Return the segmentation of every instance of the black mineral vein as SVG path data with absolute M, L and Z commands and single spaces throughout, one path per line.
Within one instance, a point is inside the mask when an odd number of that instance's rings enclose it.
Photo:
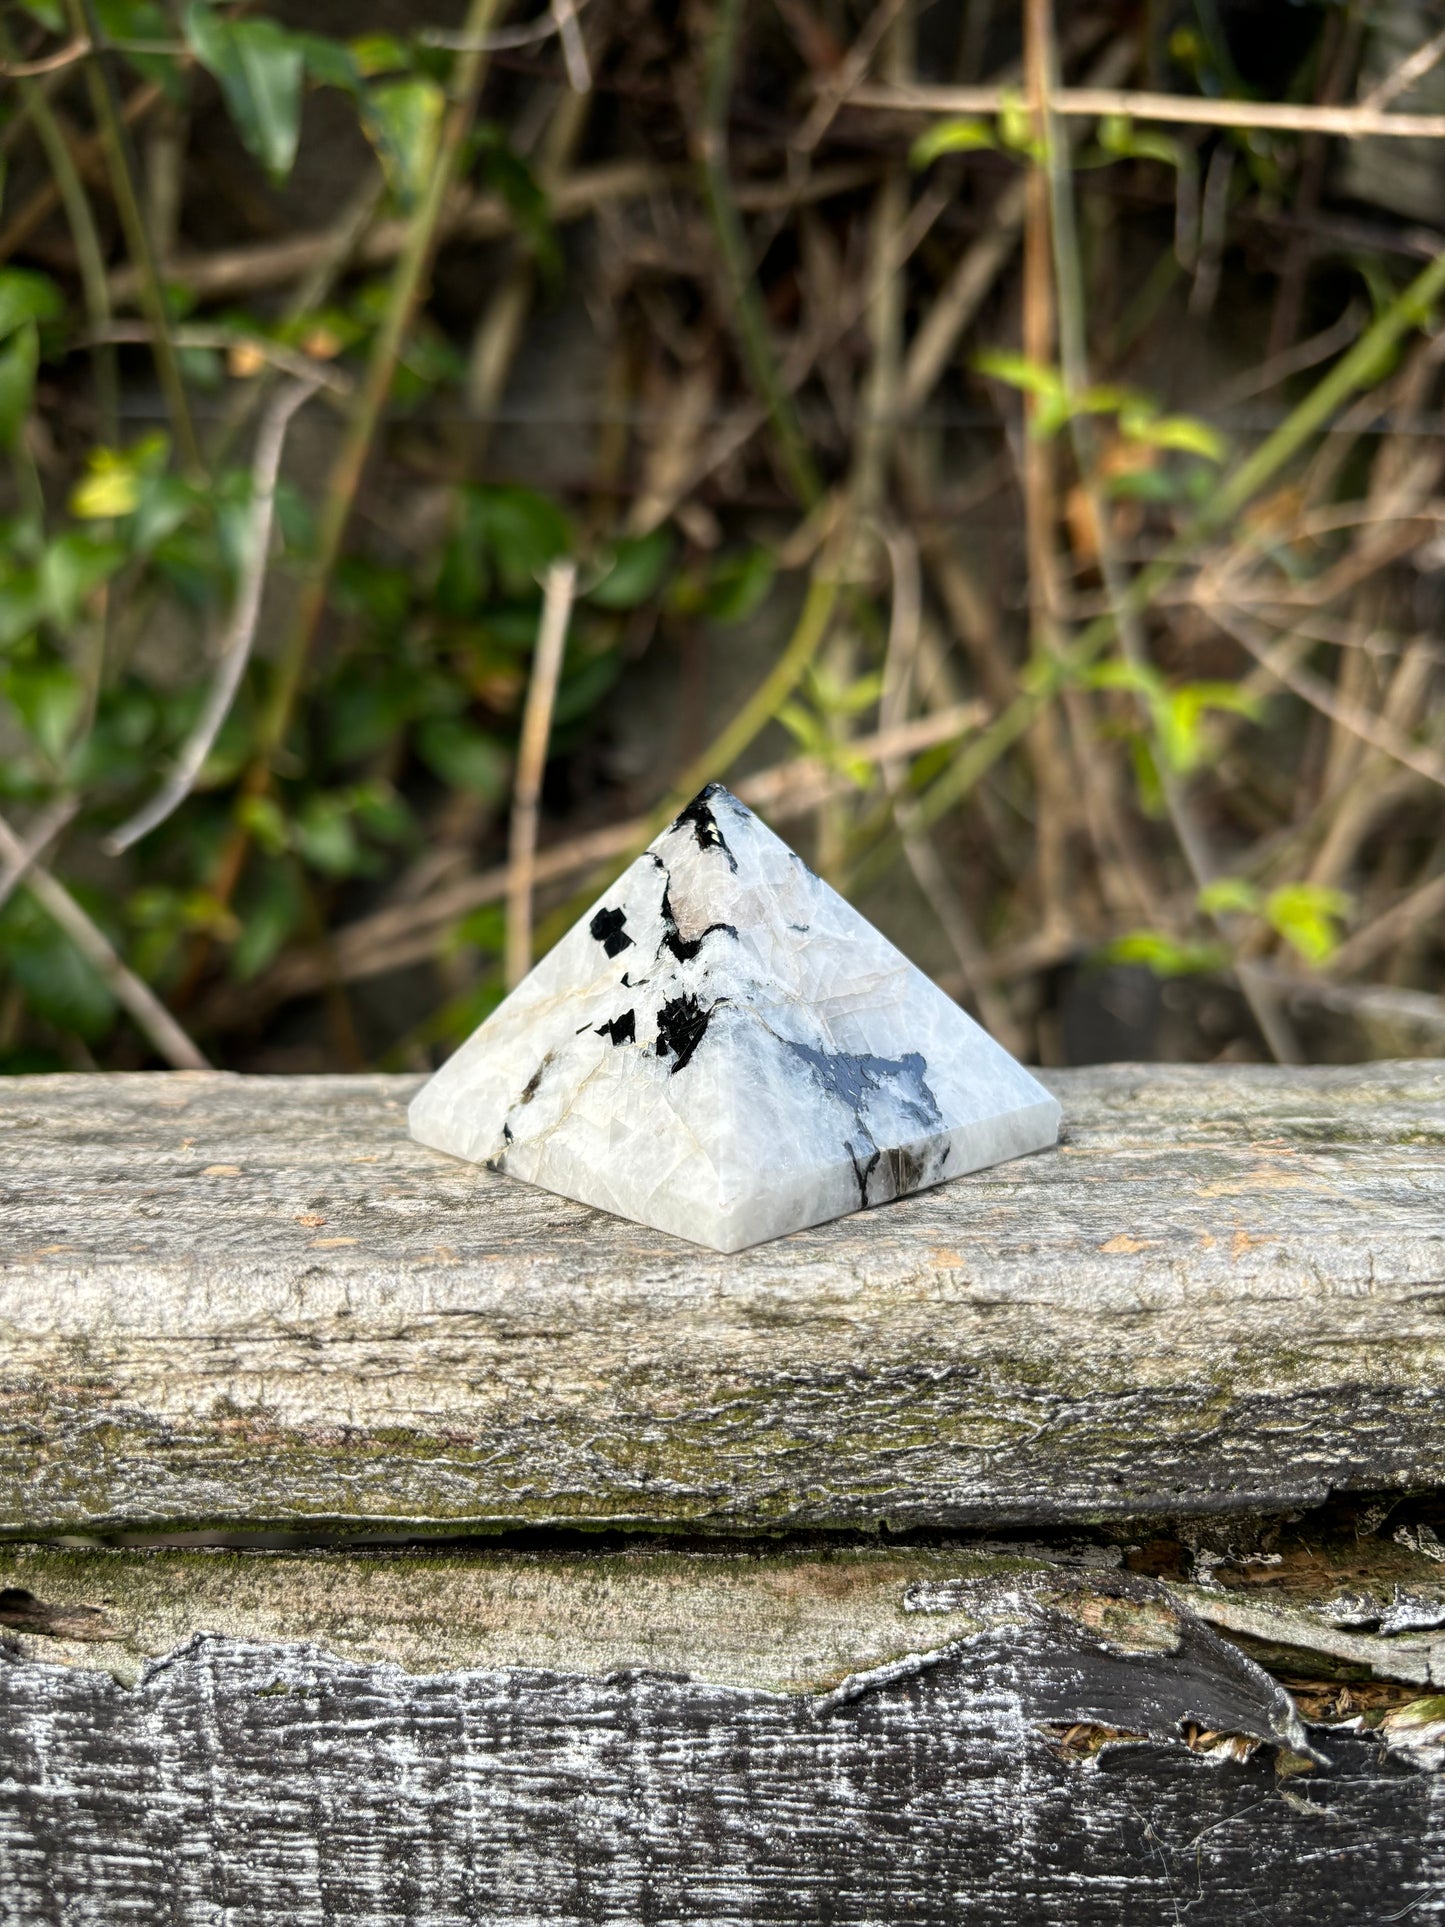
M 782 1039 L 790 1051 L 803 1060 L 816 1082 L 850 1111 L 862 1142 L 846 1139 L 844 1147 L 850 1159 L 859 1188 L 861 1208 L 869 1205 L 868 1186 L 886 1148 L 879 1146 L 863 1114 L 869 1093 L 893 1086 L 891 1093 L 905 1114 L 925 1130 L 937 1128 L 943 1120 L 936 1100 L 924 1076 L 928 1064 L 920 1052 L 908 1052 L 895 1061 L 863 1053 L 829 1052 L 792 1039 Z M 887 1168 L 894 1181 L 892 1196 L 900 1196 L 919 1187 L 923 1174 L 923 1159 L 906 1148 L 886 1147 Z
M 864 1053 L 831 1052 L 791 1039 L 783 1039 L 788 1049 L 801 1059 L 824 1090 L 858 1115 L 871 1092 L 893 1085 L 892 1094 L 906 1113 L 925 1129 L 937 1128 L 943 1122 L 937 1101 L 925 1079 L 926 1061 L 920 1052 L 908 1052 L 895 1061 Z

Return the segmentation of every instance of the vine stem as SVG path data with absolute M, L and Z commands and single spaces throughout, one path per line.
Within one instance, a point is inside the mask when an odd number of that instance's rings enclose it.
M 108 167 L 111 188 L 129 252 L 137 273 L 139 299 L 152 331 L 152 351 L 183 465 L 194 480 L 203 481 L 206 474 L 175 349 L 170 334 L 163 287 L 136 188 L 123 120 L 91 0 L 67 0 L 75 35 L 89 40 L 92 50 L 85 64 L 88 88 Z M 60 176 L 56 187 L 64 192 Z
M 472 0 L 462 33 L 467 49 L 458 55 L 450 106 L 427 183 L 410 222 L 407 238 L 392 279 L 388 303 L 327 487 L 318 519 L 316 552 L 281 653 L 272 693 L 260 719 L 255 754 L 243 786 L 248 800 L 265 794 L 271 785 L 273 761 L 286 736 L 362 478 L 393 383 L 405 338 L 421 299 L 439 235 L 441 219 L 488 66 L 485 37 L 505 0 Z M 249 849 L 249 834 L 238 822 L 222 852 L 212 886 L 213 894 L 225 904 L 234 892 Z
M 743 0 L 721 0 L 706 68 L 703 121 L 699 144 L 704 195 L 719 247 L 740 348 L 750 376 L 773 425 L 783 463 L 796 494 L 806 508 L 814 508 L 823 496 L 823 484 L 809 453 L 790 396 L 777 367 L 765 317 L 748 262 L 748 245 L 729 179 L 727 126 Z
M 1068 395 L 1082 395 L 1090 383 L 1081 250 L 1078 239 L 1070 150 L 1052 101 L 1059 79 L 1051 0 L 1028 0 L 1027 24 L 1038 72 L 1037 100 L 1043 147 L 1042 171 L 1047 190 L 1061 370 Z M 1080 410 L 1071 408 L 1068 425 L 1080 486 L 1088 505 L 1106 601 L 1115 614 L 1117 635 L 1123 660 L 1143 676 L 1153 667 L 1139 614 L 1126 608 L 1127 580 L 1114 551 L 1107 504 L 1098 485 L 1098 449 L 1092 421 Z M 1151 730 L 1154 761 L 1167 816 L 1197 891 L 1204 889 L 1218 871 L 1207 835 L 1156 731 Z M 1262 985 L 1251 966 L 1236 961 L 1234 973 L 1272 1057 L 1281 1063 L 1301 1061 L 1299 1045 L 1277 999 Z M 1234 920 L 1218 915 L 1213 919 L 1232 949 L 1236 949 Z
M 578 565 L 569 558 L 553 562 L 546 573 L 542 611 L 522 724 L 511 822 L 506 927 L 505 976 L 508 989 L 514 988 L 530 970 L 532 959 L 532 903 L 540 798 L 557 692 L 576 587 Z
M 104 259 L 89 200 L 70 150 L 41 82 L 21 79 L 22 112 L 27 115 L 42 146 L 70 228 L 90 333 L 95 336 L 109 324 L 111 312 Z M 97 410 L 104 439 L 113 446 L 117 435 L 118 406 L 115 355 L 109 346 L 100 346 L 96 351 L 95 368 Z M 7 30 L 0 23 L 0 54 L 9 60 L 15 51 Z
M 988 729 L 978 735 L 920 797 L 918 821 L 927 827 L 954 808 L 1013 746 L 1068 679 L 1080 675 L 1099 659 L 1116 634 L 1118 621 L 1143 614 L 1174 577 L 1195 558 L 1202 544 L 1238 515 L 1357 391 L 1369 388 L 1384 362 L 1409 332 L 1425 324 L 1435 302 L 1445 295 L 1445 255 L 1443 251 L 1417 275 L 1269 436 L 1225 479 L 1215 497 L 1163 551 L 1132 578 L 1115 606 L 1093 619 L 1056 661 L 1034 660 L 1025 686 Z M 880 846 L 858 867 L 854 887 L 861 891 L 885 873 L 892 861 L 891 850 Z

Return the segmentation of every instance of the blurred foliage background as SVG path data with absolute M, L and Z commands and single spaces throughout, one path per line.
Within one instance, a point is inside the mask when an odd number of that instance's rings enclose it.
M 696 786 L 723 777 L 1012 1048 L 1043 1063 L 1138 1057 L 1324 1060 L 1445 1050 L 1445 705 L 1442 696 L 1445 33 L 1423 0 L 558 0 L 538 14 L 496 1 L 10 0 L 3 11 L 0 137 L 0 1066 L 9 1071 L 204 1063 L 270 1071 L 423 1067 L 457 1042 Z

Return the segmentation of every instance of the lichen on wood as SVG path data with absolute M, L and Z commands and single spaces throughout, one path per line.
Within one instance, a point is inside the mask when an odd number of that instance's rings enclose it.
M 923 1527 L 1278 1509 L 1339 1489 L 1424 1487 L 1445 1480 L 1445 1069 L 1407 1064 L 1318 1071 L 1136 1067 L 1049 1074 L 1067 1116 L 1060 1149 L 726 1259 L 420 1149 L 403 1132 L 413 1078 L 250 1080 L 216 1075 L 5 1080 L 0 1099 L 6 1141 L 0 1291 L 0 1529 L 19 1535 L 206 1524 L 452 1532 L 558 1524 L 757 1533 L 803 1527 Z

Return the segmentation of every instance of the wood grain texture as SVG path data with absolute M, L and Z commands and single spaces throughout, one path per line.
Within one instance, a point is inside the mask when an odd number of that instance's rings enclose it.
M 126 1685 L 199 1634 L 280 1647 L 310 1641 L 342 1661 L 420 1674 L 517 1668 L 598 1677 L 629 1670 L 680 1674 L 711 1684 L 816 1696 L 849 1678 L 979 1631 L 1002 1600 L 1016 1624 L 1019 1598 L 1044 1585 L 1055 1600 L 1102 1598 L 1128 1568 L 1120 1543 L 976 1539 L 949 1546 L 820 1546 L 802 1550 L 690 1551 L 643 1540 L 623 1551 L 552 1551 L 414 1548 L 384 1551 L 78 1550 L 24 1544 L 0 1548 L 0 1635 L 24 1661 L 104 1671 Z M 1445 1566 L 1393 1541 L 1322 1542 L 1318 1524 L 1283 1528 L 1289 1556 L 1213 1565 L 1209 1585 L 1171 1581 L 1155 1597 L 1269 1656 L 1272 1669 L 1296 1677 L 1390 1680 L 1429 1696 L 1445 1688 Z
M 1280 1738 L 1281 1694 L 1251 1663 L 1135 1581 L 1082 1613 L 1046 1594 L 979 1597 L 982 1630 L 823 1697 L 779 1694 L 633 1670 L 591 1677 L 527 1670 L 454 1672 L 415 1678 L 389 1666 L 346 1663 L 312 1645 L 270 1646 L 200 1635 L 127 1688 L 96 1672 L 0 1662 L 0 1922 L 5 1927 L 201 1927 L 329 1923 L 730 1923 L 1090 1923 L 1263 1920 L 1275 1926 L 1438 1918 L 1445 1887 L 1445 1776 L 1420 1771 L 1361 1733 L 1315 1733 L 1317 1763 L 1246 1741 L 1201 1757 L 1178 1742 L 1185 1720 Z M 1071 1761 L 1044 1730 L 1082 1722 L 1154 1735 Z
M 1445 1474 L 1445 1068 L 1432 1063 L 1318 1071 L 1141 1067 L 1050 1074 L 1067 1120 L 1061 1148 L 733 1257 L 716 1256 L 418 1148 L 403 1133 L 413 1078 L 250 1080 L 208 1074 L 0 1081 L 0 1526 L 14 1533 L 94 1532 L 185 1523 L 454 1530 L 564 1524 L 765 1531 L 797 1526 L 920 1527 L 1282 1508 L 1340 1488 L 1429 1486 Z

